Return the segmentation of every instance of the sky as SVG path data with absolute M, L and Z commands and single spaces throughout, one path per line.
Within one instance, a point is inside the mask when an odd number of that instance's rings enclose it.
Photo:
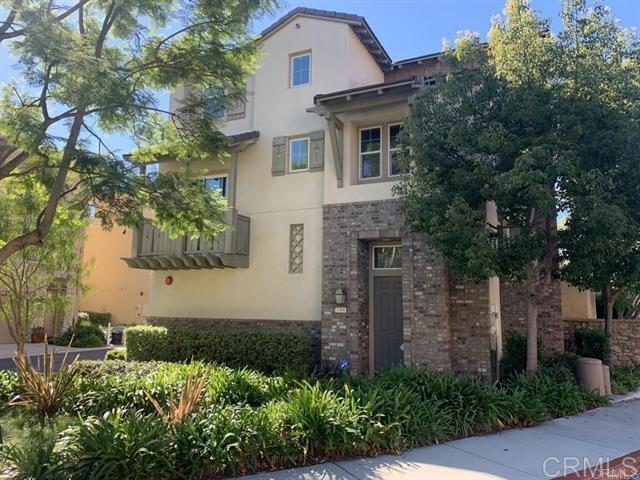
M 257 34 L 291 9 L 300 6 L 358 14 L 364 16 L 390 56 L 395 61 L 441 50 L 442 41 L 445 37 L 453 43 L 459 31 L 468 30 L 479 33 L 485 40 L 493 16 L 500 13 L 504 5 L 504 0 L 305 0 L 286 2 L 281 10 L 269 18 L 260 19 L 252 27 Z M 604 3 L 610 7 L 614 15 L 624 27 L 640 27 L 640 0 L 605 0 Z M 531 0 L 531 5 L 544 16 L 552 19 L 552 30 L 558 31 L 560 26 L 559 19 L 561 0 Z M 5 46 L 0 45 L 0 85 L 15 75 L 14 65 Z M 117 139 L 120 151 L 127 149 L 127 139 Z M 167 96 L 163 95 L 160 103 L 167 103 Z

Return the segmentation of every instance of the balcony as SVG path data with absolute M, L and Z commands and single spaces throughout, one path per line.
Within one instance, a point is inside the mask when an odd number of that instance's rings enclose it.
M 150 219 L 145 219 L 140 229 L 134 230 L 132 245 L 132 253 L 130 258 L 122 258 L 130 268 L 153 270 L 175 270 L 229 268 L 247 268 L 249 264 L 250 224 L 249 217 L 237 214 L 234 209 L 229 209 L 227 222 L 229 226 L 226 230 L 213 238 L 204 236 L 194 239 L 184 236 L 172 239 L 165 233 L 154 227 Z

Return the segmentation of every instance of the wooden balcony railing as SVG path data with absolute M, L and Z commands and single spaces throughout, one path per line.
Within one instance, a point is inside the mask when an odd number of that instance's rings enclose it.
M 250 221 L 249 217 L 237 214 L 234 209 L 229 209 L 227 217 L 228 228 L 223 232 L 213 237 L 202 236 L 197 238 L 182 236 L 172 239 L 165 233 L 154 227 L 150 219 L 145 219 L 140 229 L 134 231 L 131 257 L 122 259 L 132 268 L 160 270 L 171 269 L 231 268 L 248 267 L 249 261 L 250 231 Z

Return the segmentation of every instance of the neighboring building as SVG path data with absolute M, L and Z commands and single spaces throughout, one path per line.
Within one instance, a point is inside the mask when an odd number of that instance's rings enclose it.
M 266 29 L 261 37 L 262 56 L 259 69 L 248 83 L 246 103 L 223 115 L 223 129 L 233 144 L 230 158 L 194 163 L 190 168 L 207 170 L 203 175 L 212 187 L 222 189 L 228 199 L 231 229 L 214 240 L 170 239 L 147 223 L 135 234 L 133 253 L 125 260 L 130 267 L 151 271 L 148 323 L 157 324 L 221 326 L 227 328 L 297 328 L 308 333 L 327 364 L 348 358 L 355 372 L 373 372 L 397 363 L 490 375 L 500 354 L 502 331 L 507 328 L 524 328 L 526 305 L 522 291 L 494 279 L 478 283 L 465 282 L 449 275 L 445 261 L 425 245 L 421 236 L 404 231 L 398 200 L 391 195 L 399 176 L 393 157 L 400 123 L 408 116 L 410 99 L 435 70 L 438 53 L 393 63 L 363 17 L 298 7 Z M 562 333 L 559 283 L 554 283 L 549 301 L 540 314 L 540 330 L 548 350 L 562 350 Z M 173 108 L 189 93 L 182 87 L 172 97 Z M 159 164 L 162 172 L 177 166 L 170 161 Z M 488 217 L 496 213 L 488 207 Z
M 131 228 L 116 226 L 111 230 L 103 230 L 99 219 L 93 219 L 86 230 L 86 237 L 82 250 L 83 261 L 85 272 L 83 283 L 88 287 L 85 295 L 80 296 L 78 300 L 78 311 L 85 311 L 108 312 L 112 314 L 112 325 L 128 325 L 144 323 L 144 319 L 147 312 L 150 272 L 142 270 L 131 270 L 119 259 L 130 254 L 133 234 Z
M 597 319 L 596 304 L 595 293 L 591 290 L 581 290 L 563 281 L 561 284 L 562 310 L 562 318 L 566 320 L 593 320 Z

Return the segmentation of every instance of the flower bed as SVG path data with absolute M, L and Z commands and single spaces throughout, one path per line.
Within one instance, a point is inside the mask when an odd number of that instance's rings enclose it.
M 213 478 L 315 463 L 333 459 L 390 452 L 518 426 L 530 426 L 550 417 L 577 413 L 603 403 L 604 399 L 583 393 L 573 382 L 544 373 L 534 377 L 517 376 L 498 388 L 475 379 L 408 368 L 395 369 L 377 377 L 344 377 L 330 380 L 300 379 L 195 363 L 187 365 L 157 362 L 82 362 L 70 390 L 65 395 L 61 411 L 41 427 L 32 411 L 16 406 L 6 408 L 2 423 L 5 439 L 3 453 L 16 478 L 62 478 L 123 479 L 146 478 Z M 185 384 L 206 374 L 195 409 L 176 422 L 158 413 L 154 400 L 163 409 L 187 390 Z M 11 373 L 0 376 L 0 391 L 3 401 L 21 392 L 21 384 Z

